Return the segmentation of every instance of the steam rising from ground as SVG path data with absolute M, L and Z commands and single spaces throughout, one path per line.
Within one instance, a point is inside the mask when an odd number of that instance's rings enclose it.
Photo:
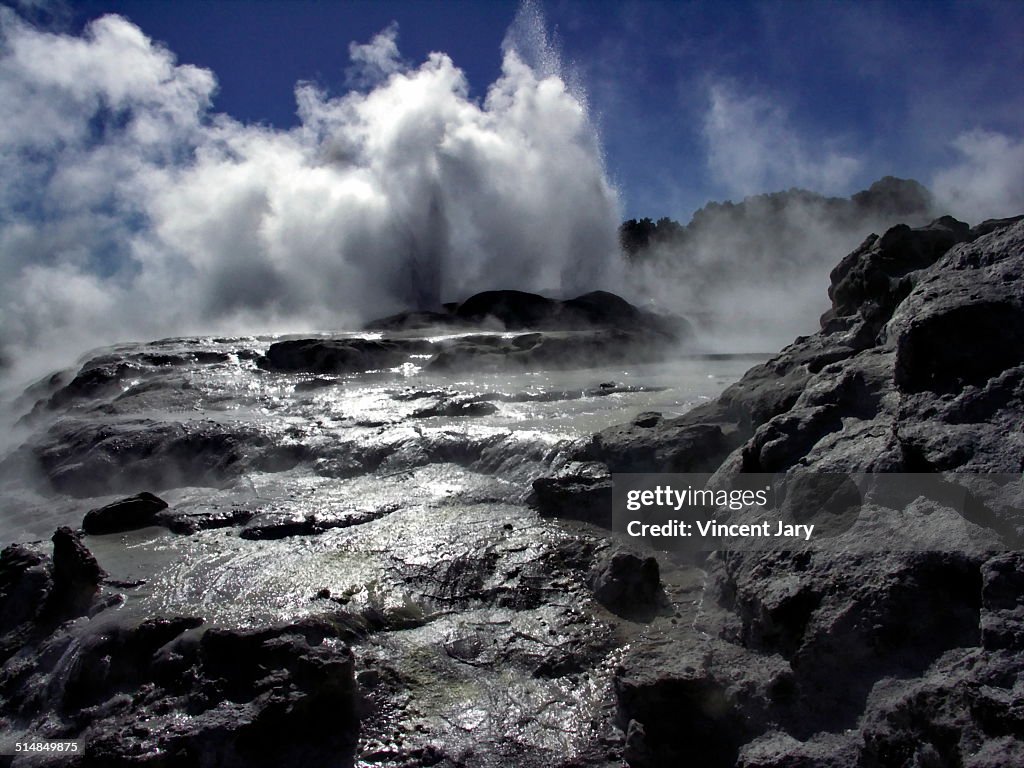
M 0 102 L 6 106 L 0 129 L 0 310 L 1 344 L 23 373 L 52 368 L 59 359 L 99 343 L 183 333 L 343 327 L 411 305 L 430 306 L 490 287 L 579 292 L 615 282 L 618 205 L 584 101 L 567 85 L 536 10 L 526 5 L 505 41 L 502 73 L 481 102 L 471 98 L 464 73 L 442 52 L 414 67 L 401 60 L 394 24 L 366 44 L 351 45 L 350 93 L 334 97 L 306 83 L 295 88 L 301 125 L 288 131 L 243 124 L 213 111 L 214 73 L 182 63 L 123 17 L 107 16 L 92 22 L 81 37 L 43 32 L 0 8 Z
M 843 255 L 854 249 L 871 232 L 881 233 L 896 223 L 923 224 L 937 215 L 933 196 L 917 182 L 886 178 L 850 198 L 828 198 L 802 189 L 749 197 L 739 204 L 710 204 L 696 213 L 688 226 L 667 237 L 658 238 L 634 256 L 630 279 L 647 291 L 655 302 L 691 317 L 700 332 L 698 343 L 710 351 L 771 352 L 792 342 L 795 337 L 818 331 L 818 318 L 828 307 L 829 273 Z
M 814 327 L 825 307 L 829 270 L 869 232 L 947 212 L 969 221 L 1024 212 L 1024 142 L 998 132 L 974 130 L 953 137 L 954 163 L 928 178 L 935 203 L 913 209 L 881 206 L 842 212 L 823 198 L 805 194 L 753 197 L 740 206 L 709 206 L 697 214 L 684 243 L 660 244 L 654 257 L 624 273 L 617 240 L 619 208 L 582 90 L 565 71 L 536 6 L 525 4 L 505 37 L 502 75 L 481 100 L 474 97 L 463 72 L 442 52 L 417 65 L 402 59 L 394 23 L 368 42 L 350 44 L 349 92 L 334 96 L 302 82 L 295 88 L 300 126 L 288 131 L 241 123 L 213 110 L 214 73 L 184 63 L 118 15 L 97 19 L 78 37 L 41 31 L 0 7 L 0 176 L 0 352 L 16 378 L 46 372 L 97 344 L 178 334 L 349 329 L 360 321 L 411 306 L 430 307 L 488 288 L 515 288 L 573 294 L 601 287 L 701 320 L 709 348 L 773 350 Z M 732 199 L 793 186 L 844 195 L 871 163 L 841 141 L 803 134 L 782 105 L 761 92 L 752 94 L 708 71 L 706 113 L 686 118 L 700 131 L 711 178 Z
M 740 203 L 710 204 L 696 213 L 683 235 L 659 240 L 637 258 L 628 278 L 634 294 L 697 320 L 702 346 L 718 351 L 772 351 L 818 329 L 818 317 L 829 305 L 826 293 L 831 269 L 871 232 L 880 234 L 896 223 L 922 224 L 948 213 L 970 223 L 1024 213 L 1024 142 L 998 132 L 976 129 L 956 135 L 949 143 L 955 154 L 952 164 L 936 169 L 928 180 L 932 193 L 915 184 L 888 179 L 849 199 L 809 193 L 842 194 L 848 190 L 868 159 L 834 139 L 806 135 L 782 106 L 761 93 L 746 93 L 733 82 L 711 80 L 707 86 L 707 107 L 700 127 L 710 173 L 720 190 Z M 769 194 L 756 194 L 793 187 L 804 188 Z
M 824 193 L 833 193 L 845 190 L 862 164 L 858 159 L 835 148 L 823 147 L 816 154 L 791 126 L 784 110 L 763 96 L 756 94 L 743 94 L 730 84 L 713 82 L 709 87 L 709 105 L 704 122 L 703 133 L 707 146 L 709 167 L 713 175 L 730 194 L 739 197 L 795 186 Z

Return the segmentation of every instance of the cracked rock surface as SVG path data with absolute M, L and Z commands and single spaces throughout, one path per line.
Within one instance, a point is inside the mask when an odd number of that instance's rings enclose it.
M 858 535 L 868 552 L 718 552 L 707 562 L 708 582 L 692 634 L 646 637 L 632 644 L 616 674 L 615 687 L 627 761 L 634 766 L 704 765 L 709 766 L 987 766 L 1024 764 L 1021 620 L 1024 604 L 1020 553 L 1024 523 L 1016 485 L 995 493 L 996 502 L 966 511 L 967 521 L 987 529 L 984 543 L 957 551 L 888 552 L 884 526 L 872 527 L 871 506 L 862 510 Z M 832 272 L 832 309 L 822 317 L 822 329 L 748 372 L 716 400 L 673 419 L 651 419 L 609 429 L 575 443 L 559 470 L 535 481 L 535 501 L 542 513 L 596 516 L 610 492 L 610 472 L 715 471 L 715 481 L 725 483 L 745 472 L 781 472 L 792 478 L 811 473 L 957 473 L 982 494 L 989 472 L 1019 476 L 1024 466 L 1024 345 L 1024 223 L 1017 218 L 970 227 L 946 216 L 919 230 L 901 226 L 871 237 Z M 906 525 L 938 526 L 944 512 L 941 500 L 918 500 L 892 513 Z

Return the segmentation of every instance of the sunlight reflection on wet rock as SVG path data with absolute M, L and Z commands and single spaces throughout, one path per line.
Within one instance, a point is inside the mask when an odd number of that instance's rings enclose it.
M 587 577 L 601 544 L 563 522 L 541 520 L 522 502 L 532 480 L 549 468 L 577 437 L 621 420 L 624 413 L 679 410 L 722 389 L 703 361 L 641 366 L 619 372 L 569 371 L 476 372 L 439 377 L 410 367 L 355 374 L 268 373 L 254 364 L 272 338 L 126 345 L 104 355 L 131 357 L 132 374 L 87 398 L 52 399 L 76 373 L 39 385 L 24 405 L 32 434 L 16 456 L 5 460 L 4 491 L 13 508 L 4 519 L 10 536 L 46 536 L 59 524 L 79 525 L 84 511 L 148 489 L 170 505 L 155 518 L 159 527 L 88 537 L 88 544 L 119 589 L 118 621 L 141 621 L 153 616 L 202 616 L 206 626 L 242 629 L 331 617 L 357 636 L 356 677 L 372 714 L 364 723 L 360 754 L 394 755 L 469 754 L 477 749 L 570 755 L 608 726 L 612 652 L 626 637 L 614 630 L 616 618 L 592 600 Z M 745 361 L 714 367 L 715 374 L 738 375 Z M 81 498 L 53 493 L 53 484 Z

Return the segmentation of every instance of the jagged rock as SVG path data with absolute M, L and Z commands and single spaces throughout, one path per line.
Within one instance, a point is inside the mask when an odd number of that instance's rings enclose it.
M 1007 650 L 1019 653 L 1024 652 L 1024 553 L 1014 552 L 995 557 L 985 562 L 981 568 L 982 586 L 981 598 L 982 602 L 981 638 L 983 647 L 991 651 Z
M 122 499 L 102 507 L 91 510 L 85 515 L 82 524 L 83 529 L 87 534 L 96 535 L 121 532 L 156 525 L 158 521 L 157 514 L 169 506 L 166 502 L 149 492 L 142 492 L 134 496 Z
M 182 764 L 212 761 L 225 766 L 263 766 L 304 763 L 331 766 L 351 766 L 357 725 L 353 656 L 345 645 L 326 645 L 325 640 L 359 637 L 358 622 L 320 618 L 254 630 L 200 629 L 201 620 L 193 617 L 151 618 L 137 624 L 112 627 L 84 641 L 70 669 L 62 700 L 65 711 L 75 716 L 81 730 L 76 734 L 89 743 L 89 760 L 96 765 L 126 764 L 137 754 L 159 752 Z M 116 704 L 122 691 L 135 692 L 135 705 L 127 708 Z M 184 720 L 175 711 L 188 711 Z M 140 707 L 149 717 L 140 718 Z
M 858 541 L 876 553 L 799 552 L 733 553 L 711 560 L 705 599 L 696 628 L 706 635 L 638 642 L 623 659 L 615 690 L 631 764 L 657 766 L 691 761 L 708 766 L 963 765 L 991 766 L 1017 763 L 1024 752 L 1024 714 L 1019 706 L 1024 590 L 1018 553 L 991 555 L 985 548 L 1019 548 L 1024 525 L 1017 500 L 1024 447 L 1024 316 L 1024 221 L 1010 220 L 974 228 L 946 217 L 918 230 L 900 226 L 868 240 L 833 271 L 833 307 L 814 336 L 798 339 L 774 358 L 753 369 L 718 399 L 676 419 L 641 418 L 576 445 L 566 466 L 533 484 L 542 513 L 578 516 L 594 496 L 595 483 L 579 482 L 607 471 L 691 471 L 696 465 L 715 468 L 713 482 L 728 484 L 744 472 L 787 472 L 790 482 L 810 473 L 957 471 L 969 489 L 961 520 L 985 529 L 992 545 L 961 551 L 893 552 L 887 527 L 863 526 Z M 934 527 L 944 503 L 941 496 L 922 501 Z M 1002 487 L 984 473 L 1001 473 L 1018 479 Z M 912 498 L 906 508 L 889 513 L 910 516 Z M 703 454 L 700 435 L 710 436 Z
M 614 612 L 622 615 L 635 616 L 651 614 L 658 605 L 661 588 L 660 573 L 657 560 L 650 556 L 644 557 L 628 551 L 616 551 L 605 555 L 591 571 L 588 581 L 596 600 Z
M 906 297 L 912 285 L 908 275 L 932 264 L 954 245 L 971 238 L 970 226 L 946 215 L 925 227 L 913 229 L 903 224 L 889 229 L 881 238 L 872 235 L 856 250 L 842 260 L 830 275 L 829 297 L 832 301 L 832 313 L 839 317 L 860 313 L 866 320 L 874 322 L 887 320 L 895 306 Z
M 99 592 L 99 587 L 106 574 L 83 543 L 79 534 L 66 527 L 60 527 L 52 536 L 52 557 L 30 545 L 9 545 L 0 554 L 0 662 L 4 662 L 24 645 L 47 634 L 63 621 L 84 615 L 90 610 Z
M 858 763 L 858 735 L 849 733 L 841 734 L 824 733 L 804 741 L 797 740 L 783 731 L 771 731 L 742 746 L 736 762 L 737 768 L 846 768 Z
M 53 546 L 53 583 L 54 589 L 52 599 L 62 604 L 64 612 L 74 615 L 84 613 L 97 593 L 100 582 L 107 575 L 81 540 L 81 536 L 65 526 L 57 529 L 52 538 Z
M 674 637 L 644 642 L 633 649 L 626 663 L 616 671 L 614 686 L 620 721 L 627 729 L 627 755 L 634 768 L 657 768 L 661 766 L 693 764 L 713 768 L 732 768 L 736 763 L 740 747 L 765 728 L 773 701 L 787 695 L 790 676 L 784 661 L 777 657 L 767 656 L 753 660 L 741 648 L 713 638 L 695 638 L 687 632 Z M 740 671 L 738 665 L 751 665 L 751 669 Z
M 1019 256 L 1024 246 L 1024 234 L 1018 225 L 994 231 L 970 246 L 952 252 L 919 278 L 913 291 L 894 313 L 887 331 L 887 340 L 896 349 L 895 379 L 902 392 L 930 391 L 935 392 L 960 391 L 967 385 L 981 386 L 992 377 L 1024 361 L 1024 264 Z
M 36 630 L 36 623 L 42 616 L 53 588 L 52 561 L 44 554 L 27 545 L 13 544 L 0 551 L 0 662 L 4 662 L 14 653 L 22 647 Z
M 705 472 L 715 469 L 735 444 L 719 424 L 687 423 L 675 420 L 655 419 L 649 414 L 643 414 L 628 425 L 610 428 L 593 436 L 590 442 L 583 445 L 576 451 L 575 457 L 582 461 L 599 461 L 605 463 L 612 472 L 636 473 L 649 472 Z
M 612 503 L 612 481 L 607 466 L 599 462 L 571 462 L 552 476 L 538 478 L 533 483 L 533 503 L 542 515 L 587 521 L 606 527 L 611 527 Z

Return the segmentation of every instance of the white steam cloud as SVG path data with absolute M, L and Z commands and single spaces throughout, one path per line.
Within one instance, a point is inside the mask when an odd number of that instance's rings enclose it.
M 1024 140 L 1014 139 L 1001 133 L 977 129 L 959 135 L 952 143 L 959 156 L 958 162 L 951 167 L 940 171 L 934 176 L 933 187 L 938 199 L 954 215 L 976 224 L 986 218 L 1008 217 L 1024 213 Z
M 860 159 L 826 147 L 815 151 L 793 128 L 785 110 L 760 95 L 740 93 L 735 87 L 722 83 L 713 83 L 708 90 L 710 104 L 704 119 L 703 133 L 707 146 L 709 167 L 714 177 L 729 194 L 739 197 L 796 186 L 828 194 L 844 192 L 861 167 Z
M 92 22 L 80 37 L 44 32 L 0 8 L 0 99 L 6 115 L 0 126 L 0 351 L 20 365 L 22 374 L 51 368 L 64 357 L 100 343 L 173 334 L 341 327 L 411 305 L 428 306 L 494 287 L 577 292 L 615 283 L 619 208 L 586 107 L 549 59 L 534 62 L 519 40 L 546 54 L 551 50 L 536 12 L 527 6 L 507 38 L 501 75 L 481 101 L 471 98 L 465 74 L 443 53 L 433 53 L 418 67 L 401 61 L 394 24 L 365 45 L 351 45 L 350 92 L 333 97 L 306 83 L 295 88 L 301 125 L 288 131 L 243 124 L 211 109 L 216 77 L 207 70 L 184 64 L 123 17 L 107 16 Z

